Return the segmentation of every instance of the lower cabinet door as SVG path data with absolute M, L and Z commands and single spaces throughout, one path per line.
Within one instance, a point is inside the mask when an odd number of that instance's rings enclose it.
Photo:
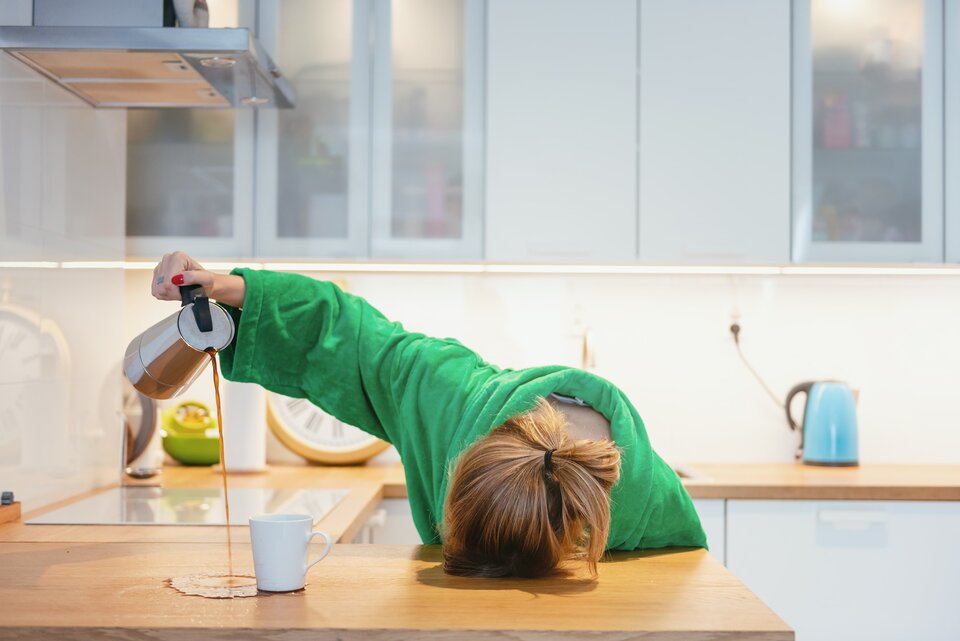
M 726 563 L 728 568 L 796 631 L 797 641 L 899 641 L 907 639 L 954 641 L 960 638 L 960 502 L 830 501 L 770 501 L 728 500 L 726 512 Z
M 696 499 L 692 501 L 699 516 L 706 535 L 710 553 L 722 563 L 726 564 L 725 555 L 725 499 Z
M 414 524 L 411 510 L 407 499 L 384 499 L 380 503 L 363 528 L 353 539 L 352 543 L 398 544 L 420 544 L 421 541 Z M 723 563 L 725 546 L 724 537 L 724 499 L 700 499 L 693 502 L 706 533 L 711 554 Z
M 407 498 L 383 499 L 360 532 L 353 539 L 352 543 L 420 545 L 422 542 L 414 523 L 410 506 Z

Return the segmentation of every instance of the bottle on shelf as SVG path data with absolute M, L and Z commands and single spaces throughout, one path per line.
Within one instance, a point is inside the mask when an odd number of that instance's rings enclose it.
M 853 127 L 848 97 L 844 95 L 829 95 L 824 98 L 822 134 L 821 146 L 826 149 L 847 149 L 851 147 Z

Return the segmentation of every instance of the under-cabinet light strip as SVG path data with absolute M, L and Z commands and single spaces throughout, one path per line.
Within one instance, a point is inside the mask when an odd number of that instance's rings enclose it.
M 35 269 L 48 269 L 57 268 L 61 265 L 57 262 L 49 261 L 0 261 L 0 269 L 16 269 L 20 268 Z
M 281 271 L 346 273 L 498 274 L 503 275 L 545 274 L 564 275 L 689 275 L 804 276 L 832 275 L 843 276 L 960 276 L 960 265 L 857 266 L 805 265 L 775 266 L 647 265 L 600 265 L 440 263 L 312 262 L 252 262 L 248 261 L 226 262 L 203 262 L 205 268 L 217 271 L 228 271 L 236 266 Z M 142 260 L 122 261 L 0 261 L 0 269 L 107 269 L 152 270 L 157 262 Z

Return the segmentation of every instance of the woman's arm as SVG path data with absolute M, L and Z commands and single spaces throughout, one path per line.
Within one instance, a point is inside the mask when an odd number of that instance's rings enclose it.
M 403 455 L 408 446 L 432 453 L 442 461 L 471 393 L 498 371 L 465 346 L 452 339 L 440 339 L 405 330 L 399 323 L 392 322 L 361 298 L 346 293 L 332 283 L 290 273 L 237 269 L 230 275 L 213 275 L 183 253 L 167 255 L 155 271 L 154 296 L 179 301 L 176 283 L 156 283 L 162 276 L 166 282 L 181 273 L 185 284 L 201 283 L 209 295 L 227 306 L 237 325 L 235 341 L 220 353 L 224 375 L 233 380 L 253 382 L 285 395 L 306 398 L 343 421 L 395 444 Z
M 471 394 L 497 371 L 472 351 L 453 339 L 440 339 L 405 330 L 399 323 L 391 322 L 365 300 L 342 291 L 336 284 L 293 273 L 238 269 L 233 273 L 244 278 L 246 290 L 243 310 L 231 309 L 238 326 L 235 342 L 221 354 L 224 375 L 235 380 L 255 382 L 282 394 L 307 398 L 336 417 L 391 442 L 404 454 L 409 446 L 436 455 L 441 462 Z
M 180 300 L 179 286 L 198 284 L 202 286 L 207 296 L 226 304 L 238 308 L 242 307 L 245 294 L 245 283 L 242 277 L 231 274 L 218 274 L 205 270 L 199 263 L 183 252 L 174 252 L 164 255 L 154 270 L 151 292 L 159 300 Z

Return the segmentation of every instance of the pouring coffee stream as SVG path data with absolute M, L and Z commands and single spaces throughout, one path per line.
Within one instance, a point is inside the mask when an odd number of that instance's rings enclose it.
M 232 540 L 230 525 L 230 513 L 227 482 L 227 469 L 224 452 L 224 440 L 222 414 L 219 387 L 219 376 L 215 349 L 211 347 L 206 350 L 210 357 L 212 369 L 216 403 L 218 427 L 221 473 L 224 496 L 225 516 L 227 539 L 229 576 L 233 577 Z
M 235 331 L 234 320 L 219 304 L 210 302 L 200 285 L 180 286 L 181 309 L 136 336 L 127 347 L 123 368 L 126 376 L 139 392 L 154 399 L 169 399 L 182 393 L 196 380 L 208 363 L 212 363 L 220 444 L 220 463 L 224 497 L 229 569 L 229 574 L 225 578 L 228 584 L 233 576 L 232 547 L 227 482 L 227 467 L 224 459 L 223 428 L 216 354 L 232 341 Z

